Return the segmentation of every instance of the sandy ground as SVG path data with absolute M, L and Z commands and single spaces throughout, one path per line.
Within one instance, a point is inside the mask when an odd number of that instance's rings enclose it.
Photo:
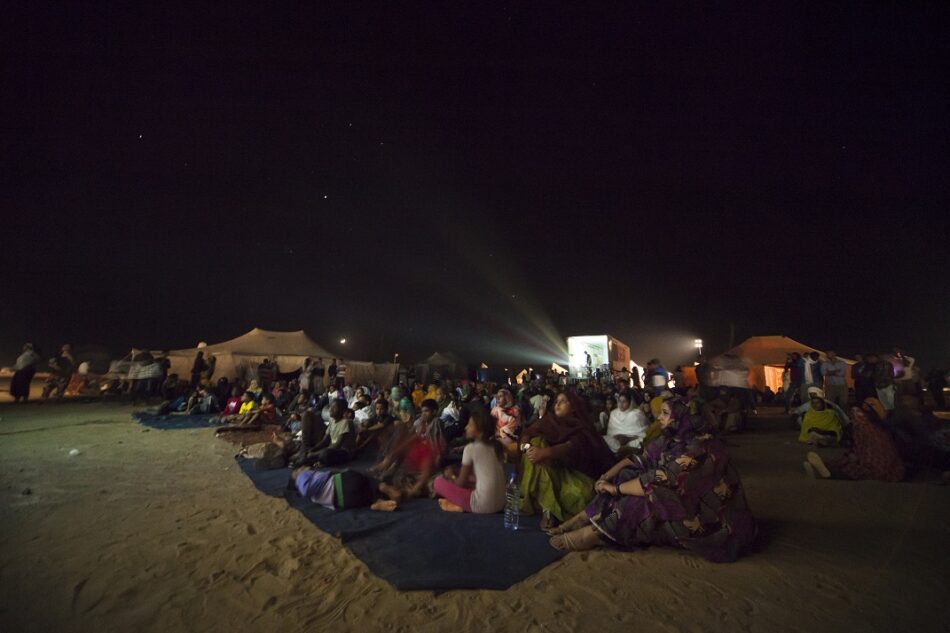
M 658 548 L 635 552 L 598 551 L 571 555 L 506 591 L 400 592 L 370 573 L 358 559 L 279 500 L 261 496 L 232 463 L 233 446 L 212 438 L 210 431 L 147 431 L 130 420 L 128 406 L 99 404 L 0 405 L 0 630 L 7 631 L 303 631 L 563 631 L 574 630 L 711 631 L 936 631 L 945 629 L 950 513 L 950 488 L 923 483 L 817 482 L 805 478 L 800 465 L 805 452 L 785 420 L 760 418 L 757 431 L 729 439 L 762 532 L 757 549 L 732 565 L 714 565 L 680 551 Z

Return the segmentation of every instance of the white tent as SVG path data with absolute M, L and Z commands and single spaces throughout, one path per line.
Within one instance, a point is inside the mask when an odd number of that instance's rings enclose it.
M 755 388 L 761 390 L 767 385 L 777 393 L 782 387 L 782 376 L 787 354 L 795 352 L 803 355 L 813 352 L 818 352 L 822 361 L 827 359 L 826 353 L 782 335 L 772 336 L 753 336 L 718 357 L 709 360 L 711 374 L 725 366 L 733 368 L 743 365 L 748 369 L 748 383 Z M 838 356 L 846 365 L 853 365 L 855 361 Z M 852 387 L 850 371 L 845 376 L 847 384 Z
M 256 366 L 266 358 L 276 362 L 280 372 L 288 373 L 293 372 L 300 368 L 306 358 L 323 358 L 325 367 L 330 364 L 330 359 L 336 357 L 314 342 L 303 330 L 287 332 L 271 331 L 255 328 L 250 331 L 231 340 L 202 347 L 206 360 L 212 354 L 216 359 L 214 378 L 226 377 L 233 379 L 238 377 L 248 379 L 256 377 Z M 176 350 L 169 352 L 171 364 L 170 372 L 185 378 L 189 376 L 194 359 L 200 348 Z
M 425 382 L 429 381 L 433 376 L 436 371 L 438 371 L 442 379 L 450 378 L 455 379 L 468 378 L 468 368 L 465 362 L 458 356 L 451 352 L 435 352 L 429 357 L 419 362 L 415 368 L 415 373 L 416 379 Z

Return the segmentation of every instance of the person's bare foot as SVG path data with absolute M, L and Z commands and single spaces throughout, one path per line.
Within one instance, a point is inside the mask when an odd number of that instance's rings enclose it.
M 464 512 L 463 508 L 453 503 L 446 499 L 439 499 L 439 505 L 442 510 L 448 512 Z
M 398 507 L 398 503 L 393 500 L 378 500 L 370 506 L 371 510 L 377 511 L 381 511 L 390 512 L 395 511 Z

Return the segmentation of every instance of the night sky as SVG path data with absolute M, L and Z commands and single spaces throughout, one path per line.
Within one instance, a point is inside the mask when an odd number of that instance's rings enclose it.
M 0 303 L 0 359 L 9 360 L 28 339 L 49 350 L 60 342 L 101 343 L 120 353 L 132 346 L 176 348 L 231 338 L 253 327 L 306 330 L 324 346 L 358 359 L 416 358 L 447 349 L 477 360 L 536 363 L 557 354 L 556 338 L 609 332 L 629 344 L 638 363 L 658 354 L 669 366 L 688 357 L 697 336 L 712 354 L 753 334 L 781 334 L 843 354 L 901 346 L 928 366 L 950 360 L 948 269 L 950 141 L 950 4 L 847 6 L 763 3 L 718 6 L 555 8 L 548 3 L 453 3 L 441 5 L 387 4 L 301 8 L 282 3 L 195 10 L 85 3 L 57 6 L 28 3 L 6 10 L 2 131 L 3 299 Z

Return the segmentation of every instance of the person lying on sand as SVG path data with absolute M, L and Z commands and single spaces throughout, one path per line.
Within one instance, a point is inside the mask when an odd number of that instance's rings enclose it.
M 338 472 L 327 470 L 314 470 L 306 466 L 291 471 L 291 482 L 300 495 L 323 507 L 333 510 L 342 510 L 360 507 L 369 507 L 373 510 L 382 511 L 394 511 L 397 507 L 397 501 L 376 499 L 376 483 L 372 478 L 353 470 L 346 470 Z

